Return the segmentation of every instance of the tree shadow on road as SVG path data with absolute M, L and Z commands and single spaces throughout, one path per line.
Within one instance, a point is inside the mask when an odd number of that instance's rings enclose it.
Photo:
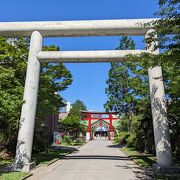
M 67 156 L 64 158 L 68 160 L 72 159 L 77 160 L 83 159 L 96 160 L 96 159 L 101 160 L 121 160 L 125 161 L 124 160 L 128 161 L 132 160 L 130 158 L 121 156 L 110 156 L 96 155 L 69 155 L 71 156 Z
M 114 145 L 109 145 L 105 147 L 112 148 L 122 148 L 126 146 L 123 144 L 112 144 Z
M 131 169 L 135 175 L 137 179 L 148 180 L 152 179 L 152 173 L 151 169 L 147 168 L 143 168 L 139 166 L 133 162 L 131 163 L 126 164 L 128 165 L 116 165 L 115 167 L 127 170 L 127 169 Z

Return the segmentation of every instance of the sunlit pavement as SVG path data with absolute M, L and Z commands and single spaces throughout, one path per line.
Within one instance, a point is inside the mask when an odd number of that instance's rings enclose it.
M 40 176 L 33 176 L 29 179 L 56 180 L 128 180 L 143 179 L 142 172 L 139 167 L 124 154 L 115 146 L 111 142 L 104 138 L 98 138 L 88 143 L 79 149 L 79 151 L 69 155 L 64 159 L 58 161 L 55 166 L 49 167 L 42 172 Z

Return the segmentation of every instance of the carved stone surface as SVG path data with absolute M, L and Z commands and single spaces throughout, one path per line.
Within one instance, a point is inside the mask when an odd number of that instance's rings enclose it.
M 153 122 L 154 135 L 156 151 L 157 163 L 160 166 L 165 166 L 163 167 L 169 166 L 173 166 L 173 162 L 171 146 L 170 141 L 168 123 L 167 115 L 167 111 L 165 103 L 165 97 L 163 81 L 162 72 L 161 66 L 154 66 L 156 67 L 151 67 L 148 69 L 149 81 L 150 92 L 151 106 Z M 150 52 L 158 53 L 158 49 L 154 52 L 155 47 L 157 42 L 154 42 L 148 46 L 147 50 Z M 146 38 L 148 38 L 148 33 L 152 33 L 154 31 L 150 29 L 147 33 Z
M 42 37 L 40 33 L 38 32 L 33 32 L 31 39 L 29 54 L 28 63 L 27 69 L 25 86 L 23 100 L 24 102 L 22 108 L 20 122 L 18 137 L 16 150 L 15 165 L 15 170 L 17 170 L 22 169 L 24 164 L 26 163 L 30 163 L 32 151 L 33 138 L 34 134 L 34 129 L 36 112 L 37 98 L 39 83 L 40 63 L 36 57 L 36 55 L 40 50 L 41 52 L 42 44 Z

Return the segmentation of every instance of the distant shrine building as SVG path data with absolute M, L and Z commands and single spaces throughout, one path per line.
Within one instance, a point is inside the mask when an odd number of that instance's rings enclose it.
M 114 139 L 115 129 L 118 123 L 118 120 L 120 120 L 119 116 L 117 112 L 102 112 L 86 111 L 82 111 L 81 114 L 81 120 L 83 121 L 87 121 L 87 126 L 88 124 L 86 135 L 86 139 L 87 141 L 99 137 L 101 138 L 102 136 L 110 139 Z

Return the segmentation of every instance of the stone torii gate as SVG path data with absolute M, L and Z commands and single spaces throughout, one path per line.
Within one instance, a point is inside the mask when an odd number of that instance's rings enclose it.
M 114 138 L 114 131 L 112 123 L 113 120 L 117 120 L 121 118 L 113 117 L 113 115 L 117 115 L 119 113 L 117 112 L 101 112 L 81 111 L 81 119 L 83 120 L 87 120 L 88 122 L 88 126 L 86 136 L 86 140 L 91 140 L 92 138 L 91 126 L 92 120 L 96 120 L 95 121 L 102 119 L 103 120 L 109 121 L 109 126 L 110 138 Z M 108 115 L 108 117 L 92 117 L 95 115 L 99 115 L 97 116 L 101 115 L 99 116 L 104 115 Z
M 50 52 L 42 51 L 42 45 L 43 37 L 60 37 L 87 36 L 120 36 L 127 35 L 136 36 L 138 35 L 148 37 L 153 30 L 152 22 L 148 27 L 144 27 L 142 24 L 150 22 L 157 19 L 125 19 L 123 20 L 100 20 L 80 21 L 76 21 L 28 22 L 0 22 L 0 36 L 9 37 L 31 37 L 27 70 L 26 78 L 22 108 L 19 129 L 16 152 L 15 164 L 15 168 L 18 169 L 29 167 L 31 160 L 34 130 L 36 111 L 37 98 L 39 83 L 39 75 L 41 63 L 56 62 L 66 63 L 69 62 L 112 62 L 125 61 L 128 54 L 136 55 L 145 52 L 156 54 L 159 54 L 158 50 L 154 51 L 155 42 L 147 46 L 146 50 L 127 50 L 93 51 L 70 51 Z M 149 67 L 148 73 L 149 77 L 150 94 L 154 131 L 155 144 L 156 148 L 157 164 L 158 166 L 167 167 L 173 165 L 167 118 L 167 113 L 164 98 L 164 90 L 161 66 Z

